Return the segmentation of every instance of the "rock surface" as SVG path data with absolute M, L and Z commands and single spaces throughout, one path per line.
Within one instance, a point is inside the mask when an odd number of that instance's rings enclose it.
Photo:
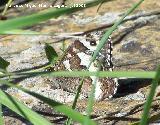
M 143 3 L 136 11 L 129 16 L 126 20 L 112 35 L 112 40 L 114 41 L 113 58 L 113 62 L 116 70 L 124 70 L 152 71 L 156 70 L 157 66 L 160 62 L 160 25 L 160 4 L 155 0 L 148 0 Z M 149 91 L 151 80 L 129 79 L 119 80 L 120 85 L 117 93 L 113 99 L 95 103 L 92 114 L 95 120 L 102 124 L 112 124 L 114 123 L 118 125 L 125 124 L 140 120 L 144 102 Z M 107 28 L 111 26 L 115 20 L 116 20 L 137 0 L 133 0 L 129 2 L 126 0 L 122 1 L 118 0 L 105 3 L 104 2 L 97 13 L 98 6 L 74 13 L 68 16 L 64 16 L 41 23 L 27 29 L 38 31 L 43 33 L 46 32 L 48 33 L 53 32 L 59 33 L 82 32 L 88 31 L 97 28 Z M 55 39 L 50 35 L 0 35 L 0 56 L 2 57 L 11 63 L 8 69 L 10 72 L 21 71 L 27 71 L 36 70 L 46 65 L 48 61 L 45 54 L 44 45 L 46 42 L 52 45 L 61 56 L 62 52 L 61 49 L 63 43 L 53 43 L 60 39 Z M 74 98 L 74 94 L 60 89 L 56 89 L 52 88 L 52 83 L 48 81 L 46 77 L 35 77 L 23 79 L 17 79 L 14 81 L 21 86 L 46 96 L 50 98 L 70 105 Z M 50 108 L 43 107 L 39 108 L 37 107 L 43 106 L 38 100 L 16 89 L 10 88 L 6 90 L 9 94 L 13 95 L 30 107 L 36 110 L 44 111 L 44 109 L 50 113 L 52 113 Z M 30 9 L 26 8 L 11 8 L 7 14 L 8 18 L 11 18 L 36 12 L 46 8 L 34 8 Z M 16 125 L 29 124 L 28 122 L 17 121 L 6 114 L 6 124 L 12 124 L 16 121 Z M 87 100 L 78 101 L 77 109 L 85 114 Z M 152 115 L 159 111 L 159 102 L 157 99 L 153 104 L 151 112 Z M 44 3 L 44 0 L 42 0 L 29 2 L 32 4 Z M 56 118 L 53 121 L 53 116 L 47 118 L 58 124 Z M 67 45 L 75 39 L 71 40 L 64 40 Z M 59 124 L 63 124 L 64 120 L 61 120 Z M 70 1 L 65 4 L 70 4 Z M 47 0 L 47 4 L 50 4 Z

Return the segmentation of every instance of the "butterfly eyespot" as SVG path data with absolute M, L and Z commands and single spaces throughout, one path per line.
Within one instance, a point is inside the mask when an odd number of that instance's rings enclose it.
M 95 40 L 91 40 L 93 41 L 90 41 L 90 45 L 92 46 L 96 46 L 97 45 Z

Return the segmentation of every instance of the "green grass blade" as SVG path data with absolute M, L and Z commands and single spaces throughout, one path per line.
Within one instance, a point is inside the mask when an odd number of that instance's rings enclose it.
M 151 79 L 155 77 L 156 72 L 152 71 L 112 71 L 114 72 L 106 71 L 99 71 L 99 74 L 98 72 L 97 77 L 114 77 L 112 78 L 116 77 L 118 78 L 122 77 L 135 78 L 151 78 Z M 21 76 L 26 75 L 31 77 L 36 76 L 42 76 L 57 77 L 83 77 L 96 76 L 96 74 L 97 72 L 81 71 L 70 71 L 72 72 L 64 71 L 58 71 L 54 72 L 36 72 L 22 73 L 18 73 L 15 75 L 23 75 Z M 4 74 L 3 77 L 5 76 Z
M 148 120 L 149 112 L 151 105 L 151 104 L 153 100 L 154 95 L 155 95 L 156 88 L 158 85 L 159 80 L 160 82 L 160 65 L 157 70 L 157 72 L 155 77 L 153 81 L 152 82 L 151 89 L 147 99 L 146 104 L 145 104 L 143 113 L 142 118 L 140 122 L 140 125 L 147 125 L 148 123 L 147 124 Z
M 35 125 L 54 125 L 52 124 L 44 118 L 35 112 L 30 109 L 26 106 L 17 100 L 16 98 L 12 97 L 6 93 L 1 90 L 0 91 L 0 97 L 1 103 L 9 108 L 13 111 L 25 118 Z
M 96 50 L 95 51 L 89 64 L 88 67 L 90 67 L 91 63 L 95 60 L 99 52 L 107 42 L 107 41 L 109 37 L 112 33 L 113 31 L 117 29 L 118 26 L 122 23 L 126 16 L 127 16 L 135 10 L 144 0 L 140 0 L 140 1 L 132 6 L 124 15 L 124 16 L 121 17 L 120 20 L 119 20 L 116 22 L 115 23 L 103 36 L 101 39 L 99 44 L 98 45 Z
M 3 17 L 5 15 L 10 5 L 12 4 L 13 0 L 8 0 L 7 4 L 4 9 L 2 13 Z
M 17 35 L 18 34 L 18 35 L 44 35 L 41 32 L 31 31 L 31 30 L 21 30 L 21 29 L 7 30 L 7 31 L 5 31 L 3 33 L 0 34 L 7 34 L 7 35 L 10 34 L 10 35 Z M 48 34 L 49 34 L 49 33 Z M 44 34 L 45 35 L 45 34 Z
M 133 123 L 128 124 L 131 125 L 140 125 L 140 122 L 141 122 L 141 125 L 145 125 L 149 123 L 146 122 L 152 121 L 153 122 L 160 119 L 160 113 L 158 113 L 152 116 L 148 119 L 149 109 L 150 111 L 151 103 L 152 103 L 155 92 L 155 90 L 157 86 L 160 79 L 160 65 L 159 67 L 156 74 L 155 73 L 154 81 L 153 79 L 151 89 L 146 102 L 145 104 L 143 113 L 141 121 L 135 122 Z
M 86 117 L 80 114 L 80 113 L 73 110 L 67 106 L 62 104 L 62 103 L 57 102 L 41 95 L 30 91 L 26 89 L 20 87 L 16 85 L 12 84 L 9 82 L 5 80 L 0 80 L 0 83 L 3 84 L 8 85 L 6 86 L 14 87 L 18 89 L 23 91 L 24 92 L 30 94 L 28 95 L 32 95 L 32 96 L 37 98 L 38 99 L 39 99 L 45 103 L 49 105 L 54 109 L 60 112 L 65 114 L 67 116 L 73 119 L 73 120 L 78 122 L 82 124 L 84 121 Z M 96 123 L 94 121 L 90 120 L 89 123 L 91 125 L 96 125 Z
M 90 94 L 87 105 L 87 111 L 86 109 L 87 115 L 87 117 L 84 123 L 84 125 L 88 125 L 89 123 L 90 116 L 92 111 L 92 108 L 94 104 L 94 99 L 95 95 L 94 97 L 95 92 L 95 88 L 96 86 L 98 77 L 96 75 L 96 77 L 93 81 L 93 82 Z
M 86 108 L 87 116 L 87 117 L 84 123 L 84 125 L 88 125 L 89 124 L 88 121 L 89 121 L 92 110 L 94 103 L 94 101 L 95 97 L 94 99 L 95 95 L 95 91 L 97 83 L 98 77 L 97 77 L 101 68 L 101 64 L 102 66 L 101 61 L 98 65 L 98 68 L 95 76 L 92 82 L 92 86 L 91 90 L 87 104 L 87 110 Z
M 2 103 L 1 103 L 0 104 L 0 125 L 4 125 L 4 122 L 2 109 Z M 1 101 L 0 99 L 0 103 Z
M 113 31 L 117 29 L 118 26 L 122 23 L 126 16 L 127 16 L 135 10 L 144 0 L 140 0 L 140 1 L 131 7 L 121 19 L 116 22 L 115 23 L 109 30 L 105 33 L 100 41 L 100 42 L 97 47 L 97 48 L 94 53 L 89 64 L 87 69 L 89 69 L 89 68 L 94 60 L 95 60 L 100 51 L 108 41 L 107 41 L 109 37 L 112 33 Z M 94 95 L 92 94 L 94 94 L 94 90 L 92 90 L 91 93 L 91 95 L 88 102 L 87 112 L 88 116 L 88 119 L 86 119 L 85 124 L 86 125 L 88 124 L 89 115 L 90 115 L 92 107 L 93 107 L 93 99 Z M 95 86 L 93 86 L 92 89 L 95 89 Z
M 86 7 L 80 8 L 81 7 L 71 8 L 67 7 L 69 8 L 52 9 L 48 9 L 44 11 L 42 11 L 38 13 L 22 17 L 17 17 L 17 18 L 4 21 L 1 21 L 0 24 L 0 33 L 4 34 L 5 31 L 6 33 L 6 31 L 15 29 L 20 28 L 27 26 L 31 26 L 32 25 L 40 22 L 45 21 L 51 18 L 56 18 L 62 15 L 68 14 L 81 10 L 94 6 L 102 2 L 104 0 L 97 0 L 90 2 L 86 4 Z M 108 1 L 112 1 L 110 0 L 105 0 Z
M 80 95 L 80 94 L 82 87 L 84 78 L 82 78 L 78 87 L 76 93 L 72 106 L 72 109 L 75 109 L 76 107 L 77 102 Z M 71 117 L 70 119 L 69 117 L 66 122 L 66 125 L 71 125 L 72 121 Z

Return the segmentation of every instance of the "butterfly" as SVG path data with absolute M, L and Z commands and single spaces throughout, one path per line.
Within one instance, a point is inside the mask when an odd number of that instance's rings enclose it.
M 89 64 L 93 54 L 97 47 L 99 43 L 103 33 L 103 31 L 97 31 L 89 33 L 88 33 L 81 38 L 77 39 L 66 49 L 65 53 L 62 57 L 50 70 L 51 71 L 82 71 L 87 70 L 87 67 Z M 104 100 L 110 98 L 116 93 L 118 85 L 117 78 L 112 78 L 107 77 L 103 78 L 98 78 L 96 83 L 95 86 L 95 100 L 98 101 Z M 113 49 L 111 40 L 109 38 L 107 43 L 99 53 L 97 56 L 96 60 L 92 63 L 88 70 L 91 71 L 97 71 L 98 68 L 100 68 L 100 71 L 111 71 L 113 70 L 112 57 L 112 49 Z M 81 78 L 77 77 L 55 77 L 57 78 L 52 78 L 52 85 L 56 88 L 60 88 L 66 91 L 74 93 L 76 92 L 77 88 L 80 84 Z M 82 96 L 87 97 L 91 90 L 91 87 L 93 83 L 95 76 L 92 76 L 84 78 L 81 94 Z

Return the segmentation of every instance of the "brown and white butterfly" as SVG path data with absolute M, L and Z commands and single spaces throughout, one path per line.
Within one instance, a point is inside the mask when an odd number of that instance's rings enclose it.
M 101 31 L 97 31 L 95 32 L 89 33 L 84 36 L 84 38 L 80 38 L 76 40 L 70 45 L 61 59 L 53 66 L 52 70 L 55 71 L 67 70 L 68 71 L 81 71 L 86 70 L 91 58 L 93 53 L 96 49 L 96 48 L 99 43 L 103 32 Z M 108 98 L 110 98 L 116 93 L 118 84 L 116 78 L 115 79 L 106 77 L 107 78 L 98 78 L 97 81 L 95 88 L 95 100 L 100 101 L 100 100 L 104 100 Z M 113 70 L 112 57 L 112 43 L 110 39 L 109 39 L 107 43 L 103 49 L 101 51 L 97 57 L 97 58 L 91 65 L 89 69 L 89 71 L 95 71 L 99 68 L 98 65 L 99 61 L 101 65 L 100 67 L 101 71 L 111 71 Z M 75 77 L 59 77 L 55 78 L 52 78 L 52 82 L 54 87 L 63 89 L 63 90 L 75 93 L 80 83 L 81 78 Z M 89 92 L 91 91 L 91 87 L 93 83 L 93 79 L 96 77 L 92 76 L 84 79 L 82 90 L 81 92 L 83 96 L 88 97 Z

